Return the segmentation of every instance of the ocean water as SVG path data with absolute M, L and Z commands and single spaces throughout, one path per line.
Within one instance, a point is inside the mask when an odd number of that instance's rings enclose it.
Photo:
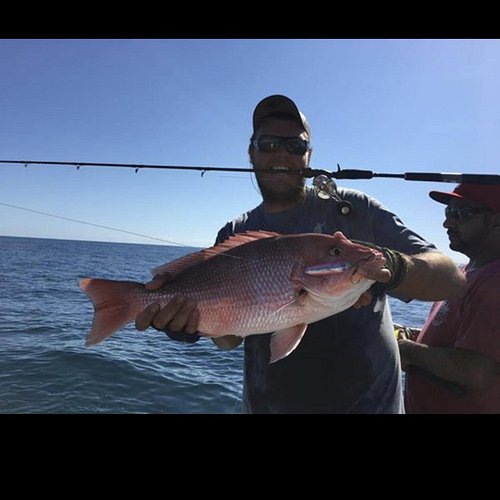
M 97 346 L 85 347 L 84 342 L 92 321 L 93 311 L 91 303 L 78 286 L 78 279 L 86 276 L 147 282 L 152 268 L 193 251 L 185 247 L 10 237 L 0 236 L 0 413 L 241 413 L 243 346 L 229 352 L 220 351 L 208 338 L 191 345 L 173 342 L 164 334 L 151 329 L 140 333 L 131 324 Z M 415 301 L 409 304 L 390 300 L 394 321 L 420 327 L 427 316 L 430 304 Z

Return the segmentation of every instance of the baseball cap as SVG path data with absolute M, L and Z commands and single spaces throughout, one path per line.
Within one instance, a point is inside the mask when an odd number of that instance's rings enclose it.
M 474 202 L 485 206 L 492 210 L 495 213 L 500 212 L 500 184 L 495 185 L 479 184 L 460 184 L 451 192 L 430 191 L 429 196 L 434 200 L 443 204 L 449 204 L 450 201 L 454 199 L 461 199 L 461 200 Z
M 296 120 L 303 128 L 311 140 L 311 131 L 307 120 L 305 116 L 291 99 L 283 95 L 271 95 L 261 100 L 257 105 L 253 113 L 253 130 L 256 131 L 262 121 L 268 116 L 274 114 L 283 114 L 288 115 Z

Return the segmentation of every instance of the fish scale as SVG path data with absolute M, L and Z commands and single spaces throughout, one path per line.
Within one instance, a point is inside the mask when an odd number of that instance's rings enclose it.
M 298 345 L 308 324 L 344 310 L 352 305 L 374 281 L 359 277 L 353 278 L 359 265 L 378 268 L 385 264 L 385 259 L 377 250 L 350 241 L 340 232 L 330 235 L 311 233 L 288 235 L 257 231 L 236 235 L 220 245 L 189 255 L 160 267 L 156 271 L 173 273 L 174 278 L 156 291 L 147 290 L 141 283 L 93 279 L 88 278 L 81 281 L 81 286 L 94 302 L 95 314 L 92 329 L 87 339 L 87 345 L 98 343 L 135 318 L 148 305 L 158 301 L 163 308 L 175 296 L 180 295 L 194 302 L 199 312 L 198 332 L 211 337 L 234 335 L 244 337 L 248 335 L 275 332 L 271 344 L 271 360 L 275 361 L 287 355 Z
M 283 242 L 277 244 L 266 245 L 269 249 L 245 245 L 230 253 L 244 259 L 229 259 L 225 254 L 218 255 L 205 264 L 200 264 L 186 271 L 180 283 L 171 285 L 154 295 L 154 300 L 159 301 L 162 306 L 166 305 L 174 295 L 179 293 L 198 303 L 201 318 L 200 330 L 212 336 L 219 336 L 237 333 L 241 336 L 254 332 L 268 332 L 277 324 L 287 324 L 295 320 L 296 310 L 291 307 L 275 313 L 295 298 L 294 285 L 289 278 L 291 274 L 294 262 L 286 258 L 291 249 L 285 250 Z M 142 306 L 152 303 L 152 294 L 140 291 Z

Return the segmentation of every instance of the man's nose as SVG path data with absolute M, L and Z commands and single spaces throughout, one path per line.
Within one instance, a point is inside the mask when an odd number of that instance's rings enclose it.
M 443 225 L 444 228 L 451 228 L 456 226 L 457 222 L 457 220 L 456 219 L 449 216 L 445 215 L 445 219 L 442 225 Z
M 274 157 L 278 159 L 283 158 L 287 158 L 292 154 L 288 152 L 284 144 L 282 144 L 278 150 L 274 153 Z

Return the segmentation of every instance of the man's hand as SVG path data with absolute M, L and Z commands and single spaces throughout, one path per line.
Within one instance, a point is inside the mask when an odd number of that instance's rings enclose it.
M 191 343 L 197 341 L 199 337 L 196 333 L 198 329 L 199 317 L 199 313 L 195 303 L 182 296 L 177 295 L 168 304 L 161 308 L 160 304 L 156 303 L 151 304 L 142 311 L 137 317 L 135 321 L 135 326 L 137 330 L 142 331 L 151 326 L 158 330 L 166 331 L 167 335 L 175 340 Z M 146 289 L 151 290 L 157 290 L 165 283 L 172 281 L 172 277 L 168 274 L 157 275 L 149 282 L 145 284 Z
M 366 266 L 360 266 L 358 271 L 362 275 L 368 278 L 373 279 L 378 282 L 378 290 L 387 290 L 397 288 L 404 280 L 410 266 L 411 258 L 398 251 L 386 247 L 382 247 L 373 243 L 357 240 L 351 240 L 354 242 L 374 249 L 382 253 L 386 261 L 384 269 L 371 269 L 369 264 Z
M 401 367 L 404 372 L 411 364 L 409 360 L 409 355 L 410 351 L 414 348 L 415 342 L 406 338 L 402 338 L 397 341 L 399 349 L 401 362 Z
M 372 266 L 360 266 L 355 274 L 381 283 L 385 283 L 389 281 L 391 277 L 391 272 L 386 268 L 376 268 Z M 351 307 L 358 309 L 367 306 L 372 302 L 373 298 L 373 294 L 369 289 L 361 294 L 356 303 Z
M 390 270 L 386 268 L 377 268 L 372 266 L 366 265 L 365 266 L 361 265 L 356 271 L 356 275 L 382 283 L 386 283 L 390 280 L 392 275 Z

